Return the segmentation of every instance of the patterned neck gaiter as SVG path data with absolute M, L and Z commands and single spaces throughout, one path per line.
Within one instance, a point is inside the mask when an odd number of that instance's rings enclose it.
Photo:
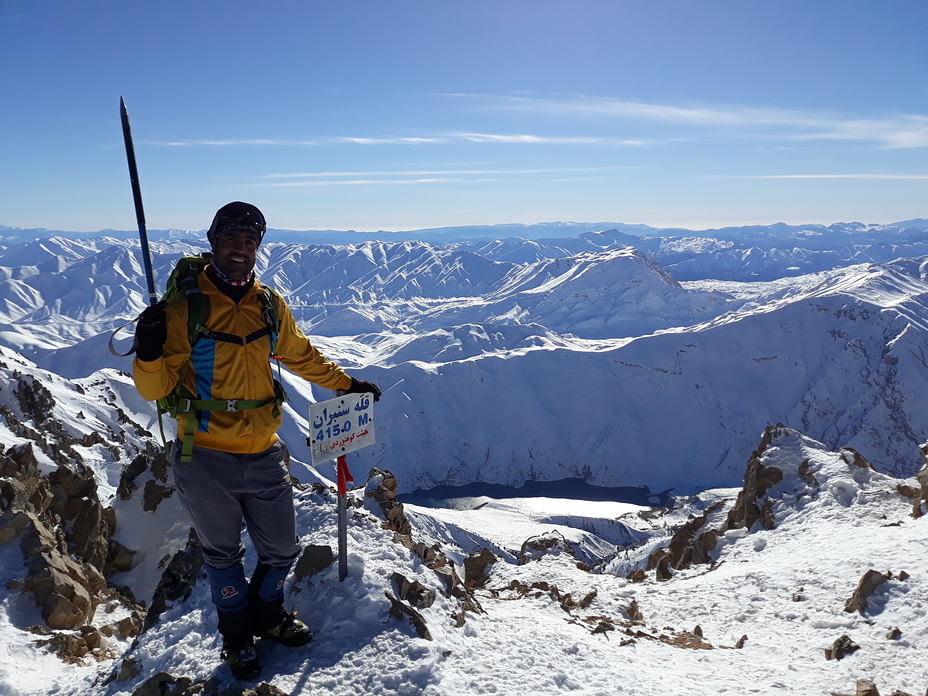
M 210 265 L 212 269 L 216 274 L 218 278 L 224 282 L 234 286 L 243 286 L 251 283 L 254 279 L 254 273 L 252 270 L 245 279 L 237 280 L 230 278 L 221 271 L 216 265 L 214 261 L 210 261 Z

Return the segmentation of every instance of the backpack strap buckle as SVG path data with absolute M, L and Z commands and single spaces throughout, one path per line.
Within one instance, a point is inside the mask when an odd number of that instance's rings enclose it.
M 228 399 L 230 400 L 226 400 L 226 411 L 235 411 L 239 410 L 238 407 L 238 400 L 232 399 Z

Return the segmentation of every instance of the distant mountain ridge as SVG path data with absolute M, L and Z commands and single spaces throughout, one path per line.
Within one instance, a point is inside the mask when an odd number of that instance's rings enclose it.
M 300 231 L 269 229 L 267 241 L 311 245 L 347 246 L 368 243 L 424 242 L 433 246 L 452 246 L 493 260 L 519 263 L 564 257 L 581 253 L 632 246 L 648 255 L 681 281 L 708 279 L 743 281 L 770 280 L 837 268 L 856 263 L 884 263 L 895 259 L 928 254 L 928 219 L 916 219 L 881 226 L 855 222 L 826 225 L 789 225 L 782 223 L 765 226 L 731 227 L 699 231 L 610 223 L 575 223 L 567 222 L 450 227 L 398 232 L 369 232 L 318 230 Z M 41 229 L 23 230 L 0 225 L 0 251 L 52 238 L 67 240 L 120 240 L 132 243 L 137 239 L 137 231 L 104 230 L 96 233 L 55 232 Z M 179 244 L 204 244 L 205 231 L 149 230 L 150 240 Z M 12 259 L 1 263 L 17 265 Z
M 628 235 L 641 237 L 692 236 L 725 238 L 769 232 L 788 236 L 806 230 L 868 232 L 874 230 L 893 232 L 897 230 L 928 230 L 928 219 L 917 218 L 911 220 L 882 224 L 867 224 L 858 222 L 836 223 L 827 226 L 819 224 L 790 225 L 785 223 L 692 230 L 685 228 L 661 228 L 648 225 L 611 222 L 570 222 L 508 223 L 481 225 L 465 225 L 398 231 L 368 231 L 319 229 L 299 230 L 268 228 L 278 241 L 305 243 L 347 244 L 368 241 L 399 241 L 416 240 L 439 244 L 470 240 L 537 239 L 573 238 L 582 234 L 606 230 L 616 230 Z M 81 232 L 40 228 L 18 228 L 0 224 L 0 244 L 21 243 L 36 239 L 60 236 L 72 239 L 93 239 L 104 237 L 119 239 L 136 239 L 139 231 L 105 229 L 94 232 Z M 204 238 L 206 230 L 171 229 L 147 229 L 148 236 L 154 240 Z

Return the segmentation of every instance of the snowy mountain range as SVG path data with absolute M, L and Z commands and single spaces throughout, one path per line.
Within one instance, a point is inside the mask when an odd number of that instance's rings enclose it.
M 928 427 L 928 413 L 918 396 L 927 388 L 924 351 L 926 276 L 921 261 L 902 259 L 883 264 L 855 264 L 811 274 L 750 283 L 706 279 L 681 282 L 623 237 L 598 250 L 521 262 L 500 259 L 531 243 L 522 240 L 493 243 L 488 256 L 457 244 L 436 246 L 414 241 L 333 246 L 268 241 L 260 250 L 258 276 L 285 295 L 300 323 L 328 357 L 386 389 L 378 446 L 358 453 L 359 466 L 388 468 L 414 489 L 481 482 L 519 486 L 526 481 L 576 478 L 597 486 L 645 487 L 652 492 L 736 483 L 758 432 L 774 422 L 794 427 L 829 446 L 854 446 L 883 471 L 909 475 L 921 465 L 915 453 Z M 86 377 L 104 367 L 127 370 L 130 361 L 112 356 L 106 347 L 110 332 L 143 309 L 142 269 L 134 241 L 51 239 L 10 246 L 0 256 L 0 343 L 64 378 Z M 284 375 L 293 397 L 285 438 L 301 443 L 306 437 L 306 402 L 327 397 Z M 156 278 L 163 282 L 179 255 L 205 251 L 203 243 L 155 242 L 152 247 Z M 551 245 L 531 244 L 537 253 L 577 242 L 578 238 Z M 467 431 L 448 424 L 469 423 Z
M 300 324 L 324 354 L 385 390 L 377 412 L 377 444 L 349 457 L 354 472 L 389 471 L 412 501 L 438 486 L 462 486 L 478 510 L 436 510 L 406 503 L 409 528 L 382 530 L 392 519 L 358 489 L 351 587 L 337 583 L 330 568 L 295 580 L 290 595 L 325 643 L 298 665 L 278 653 L 270 664 L 282 693 L 524 693 L 503 680 L 516 670 L 535 693 L 697 693 L 745 692 L 757 682 L 788 693 L 831 693 L 870 673 L 913 695 L 928 686 L 923 666 L 900 672 L 927 639 L 928 563 L 917 560 L 923 518 L 909 519 L 927 437 L 928 223 L 918 220 L 891 226 L 840 225 L 709 231 L 588 230 L 567 238 L 451 241 L 375 240 L 333 245 L 280 241 L 271 232 L 259 252 L 258 276 L 286 296 Z M 190 569 L 187 589 L 171 590 L 164 578 L 191 548 L 160 457 L 154 409 L 137 395 L 126 373 L 131 362 L 108 353 L 110 333 L 142 311 L 144 284 L 137 240 L 115 238 L 29 237 L 2 227 L 0 238 L 0 482 L 7 481 L 0 530 L 17 530 L 20 546 L 0 544 L 6 596 L 0 629 L 14 663 L 35 658 L 35 639 L 17 629 L 50 621 L 27 597 L 41 587 L 34 564 L 56 546 L 77 565 L 68 572 L 88 586 L 100 575 L 120 596 L 86 600 L 104 647 L 88 648 L 71 672 L 51 653 L 20 675 L 0 667 L 0 694 L 131 694 L 162 672 L 202 674 L 214 668 L 197 641 L 213 652 L 206 584 Z M 289 401 L 282 435 L 291 445 L 293 475 L 309 487 L 298 495 L 304 546 L 323 546 L 331 536 L 331 471 L 309 462 L 307 404 L 332 396 L 284 372 Z M 732 510 L 750 460 L 785 472 L 768 495 L 771 526 L 718 524 L 708 554 L 712 573 L 680 564 L 649 567 L 650 558 L 694 518 L 709 527 Z M 77 540 L 68 506 L 54 504 L 60 471 L 75 467 L 100 506 L 97 551 Z M 625 490 L 625 503 L 526 503 L 482 494 L 544 481 L 575 492 L 581 484 Z M 808 647 L 855 629 L 868 657 L 812 665 L 806 657 L 789 658 L 795 620 Z M 874 610 L 851 617 L 831 607 L 871 565 L 895 571 Z M 196 235 L 179 234 L 152 242 L 155 276 L 162 285 L 178 256 L 207 250 Z M 441 573 L 434 549 L 465 577 L 485 548 L 493 553 L 487 580 L 456 592 Z M 439 599 L 424 608 L 403 597 L 393 573 L 417 579 Z M 536 662 L 537 674 L 523 674 L 542 644 L 504 639 L 514 628 L 539 634 L 551 659 Z M 904 640 L 877 647 L 876 616 L 900 629 Z M 116 628 L 139 614 L 126 596 L 148 608 L 146 633 Z M 749 642 L 718 657 L 698 658 L 699 643 L 731 648 L 744 633 Z M 485 668 L 488 684 L 467 675 L 497 654 L 512 665 Z M 30 546 L 24 539 L 48 537 L 47 515 L 61 523 L 55 542 Z M 391 677 L 381 652 L 397 650 L 406 666 Z M 605 664 L 620 664 L 644 686 L 618 681 Z M 758 667 L 751 678 L 740 661 L 754 640 Z M 341 662 L 350 656 L 368 676 L 351 676 Z M 684 665 L 657 679 L 660 663 L 680 659 Z M 696 587 L 713 599 L 687 600 L 685 588 Z M 48 495 L 27 491 L 49 476 Z M 826 533 L 833 545 L 819 548 L 816 533 Z M 706 676 L 695 688 L 686 674 Z M 427 642 L 415 613 L 432 634 Z

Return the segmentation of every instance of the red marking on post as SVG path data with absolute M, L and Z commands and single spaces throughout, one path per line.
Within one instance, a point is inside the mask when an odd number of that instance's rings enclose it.
M 352 476 L 348 468 L 345 454 L 337 457 L 337 482 L 339 495 L 342 499 L 346 496 L 347 488 L 347 483 L 353 483 L 354 481 Z

